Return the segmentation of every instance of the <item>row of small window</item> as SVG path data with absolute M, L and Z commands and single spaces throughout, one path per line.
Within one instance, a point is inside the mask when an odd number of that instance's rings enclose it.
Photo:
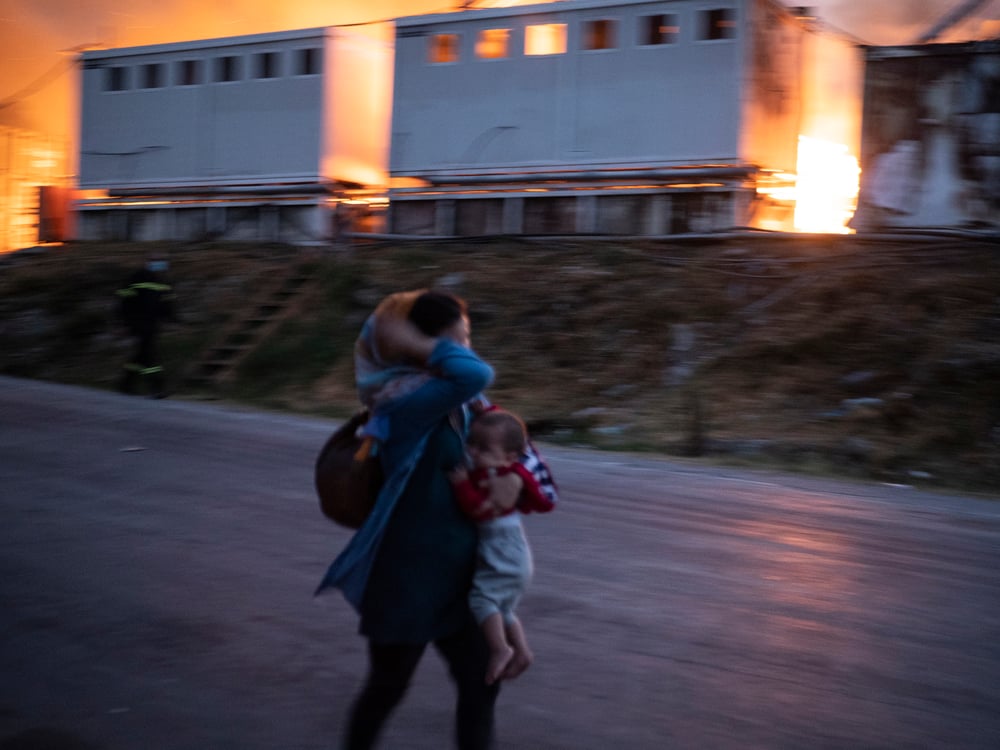
M 531 56 L 561 54 L 567 51 L 567 23 L 550 23 L 525 26 L 523 54 Z M 668 45 L 678 42 L 680 31 L 678 14 L 651 14 L 636 18 L 635 41 L 638 46 Z M 729 8 L 718 8 L 698 11 L 694 38 L 700 41 L 730 39 L 737 36 L 736 10 Z M 580 50 L 606 50 L 619 48 L 622 44 L 620 40 L 620 23 L 618 19 L 594 19 L 582 21 L 581 27 Z M 474 43 L 474 55 L 481 59 L 503 59 L 511 56 L 511 29 L 503 28 L 479 30 Z M 428 61 L 432 63 L 454 63 L 460 60 L 460 33 L 434 33 L 429 36 Z
M 289 75 L 302 76 L 319 74 L 321 70 L 321 50 L 316 48 L 304 48 L 289 51 L 287 55 L 274 51 L 255 53 L 247 56 L 235 55 L 225 55 L 206 60 L 200 59 L 190 59 L 177 61 L 172 64 L 174 74 L 173 85 L 190 86 L 211 82 L 231 82 L 249 79 L 270 79 Z M 104 91 L 124 91 L 132 88 L 153 89 L 171 85 L 168 78 L 172 63 L 158 62 L 133 66 L 114 66 L 104 68 Z

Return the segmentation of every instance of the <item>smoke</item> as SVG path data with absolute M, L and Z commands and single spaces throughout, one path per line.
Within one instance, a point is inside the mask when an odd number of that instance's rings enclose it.
M 818 9 L 821 18 L 870 44 L 881 45 L 897 45 L 914 43 L 920 36 L 945 16 L 962 4 L 962 0 L 883 0 L 879 2 L 867 2 L 863 0 L 819 0 L 812 5 Z M 968 17 L 947 31 L 938 41 L 965 41 L 982 38 L 998 32 L 989 30 L 1000 22 L 1000 0 L 993 0 L 984 4 Z
M 69 115 L 70 86 L 73 68 L 66 56 L 60 53 L 65 41 L 42 19 L 37 17 L 36 8 L 18 10 L 33 11 L 18 14 L 6 9 L 0 22 L 0 49 L 4 49 L 0 70 L 0 125 L 38 131 L 60 130 L 65 134 L 66 126 L 58 127 L 53 124 L 56 117 L 64 123 Z
M 280 2 L 273 0 L 160 0 L 150 3 L 124 3 L 119 0 L 0 0 L 0 126 L 30 130 L 70 149 L 75 141 L 78 73 L 73 62 L 80 50 L 93 47 L 126 47 L 340 24 L 353 24 L 455 8 L 459 5 L 446 0 L 367 0 L 364 4 L 349 0 L 300 0 Z

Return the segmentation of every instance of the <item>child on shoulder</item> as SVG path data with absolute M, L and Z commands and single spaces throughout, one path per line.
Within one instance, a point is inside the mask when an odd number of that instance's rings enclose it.
M 528 668 L 534 659 L 522 627 L 514 611 L 532 575 L 532 556 L 517 512 L 549 512 L 555 505 L 543 492 L 532 474 L 519 460 L 527 445 L 527 433 L 523 422 L 515 414 L 494 408 L 478 415 L 471 424 L 466 447 L 473 468 L 456 467 L 449 475 L 460 506 L 467 515 L 478 523 L 479 537 L 476 569 L 469 597 L 470 607 L 485 636 L 490 652 L 486 681 L 489 685 L 500 679 L 512 679 Z

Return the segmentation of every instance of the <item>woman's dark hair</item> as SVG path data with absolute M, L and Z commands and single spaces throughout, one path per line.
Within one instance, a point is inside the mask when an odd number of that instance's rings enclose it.
M 408 316 L 409 320 L 425 335 L 435 337 L 468 314 L 467 305 L 464 300 L 448 292 L 431 290 L 423 293 L 415 300 Z

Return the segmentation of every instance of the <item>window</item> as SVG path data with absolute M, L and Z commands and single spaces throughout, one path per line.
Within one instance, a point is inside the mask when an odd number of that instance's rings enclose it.
M 497 59 L 509 57 L 510 29 L 486 29 L 480 31 L 477 37 L 475 48 L 475 54 L 478 58 L 487 59 Z
M 151 64 L 144 64 L 142 67 L 142 87 L 147 89 L 160 87 L 163 85 L 162 64 L 156 63 Z
M 315 48 L 304 48 L 296 51 L 296 62 L 295 71 L 296 75 L 317 75 L 320 71 L 320 50 Z
M 582 36 L 581 45 L 583 50 L 603 50 L 617 48 L 617 21 L 608 19 L 584 21 L 582 27 Z
M 656 45 L 671 44 L 677 41 L 679 30 L 678 16 L 674 14 L 656 14 L 640 17 L 639 22 L 639 45 Z
M 225 56 L 216 58 L 215 82 L 229 82 L 239 80 L 239 58 L 235 56 Z
M 264 52 L 255 55 L 255 74 L 257 78 L 263 79 L 279 77 L 278 66 L 279 61 L 277 52 Z
M 183 60 L 178 63 L 177 68 L 177 79 L 178 85 L 187 86 L 196 85 L 202 83 L 202 66 L 200 60 Z
M 105 68 L 105 91 L 122 91 L 128 89 L 127 74 L 127 68 L 119 66 Z
M 736 37 L 737 29 L 735 11 L 731 8 L 723 8 L 701 11 L 699 13 L 698 39 L 703 40 L 712 40 L 731 39 Z
M 543 55 L 562 54 L 566 52 L 567 40 L 567 24 L 541 24 L 539 25 L 530 25 L 525 28 L 525 55 Z
M 438 64 L 441 63 L 453 63 L 458 61 L 459 57 L 459 35 L 450 33 L 436 33 L 429 36 L 429 62 Z

